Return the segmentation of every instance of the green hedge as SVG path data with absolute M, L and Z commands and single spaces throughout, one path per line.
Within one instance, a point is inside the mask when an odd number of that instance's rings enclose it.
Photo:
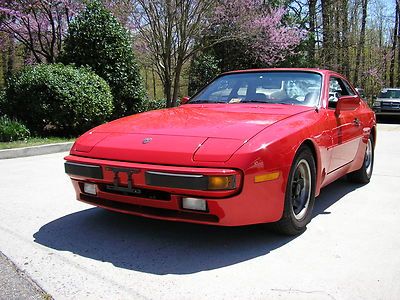
M 22 124 L 17 121 L 9 119 L 7 116 L 1 116 L 0 119 L 0 142 L 10 142 L 27 139 L 30 135 L 30 131 L 26 128 L 26 126 Z
M 41 65 L 25 67 L 8 81 L 6 88 L 6 98 L 3 107 L 6 114 L 11 117 L 22 121 L 32 131 L 37 134 L 76 135 L 108 120 L 113 110 L 113 99 L 109 86 L 103 79 L 87 68 L 77 68 L 60 64 Z
M 91 1 L 83 11 L 71 22 L 64 45 L 64 51 L 61 57 L 61 61 L 67 64 L 73 63 L 78 66 L 90 66 L 93 71 L 107 81 L 112 91 L 115 106 L 114 117 L 118 117 L 135 113 L 141 111 L 146 97 L 146 93 L 143 85 L 139 67 L 136 61 L 132 47 L 132 42 L 129 33 L 105 7 L 100 1 Z
M 160 100 L 149 100 L 147 103 L 146 107 L 146 111 L 161 109 L 166 108 L 166 100 L 164 99 Z

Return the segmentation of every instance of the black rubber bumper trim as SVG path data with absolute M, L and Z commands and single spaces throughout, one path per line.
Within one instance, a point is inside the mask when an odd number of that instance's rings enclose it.
M 150 186 L 164 187 L 173 188 L 187 189 L 192 190 L 208 190 L 208 177 L 203 175 L 178 174 L 160 172 L 150 171 L 146 171 L 145 176 L 146 184 Z
M 83 177 L 98 179 L 103 179 L 103 175 L 102 170 L 100 166 L 82 164 L 69 162 L 65 162 L 65 172 L 70 175 L 82 176 Z

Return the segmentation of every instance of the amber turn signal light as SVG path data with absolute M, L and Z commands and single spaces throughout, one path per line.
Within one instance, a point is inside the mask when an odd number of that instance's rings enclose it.
M 208 179 L 208 190 L 228 190 L 235 189 L 236 187 L 236 182 L 234 174 L 229 176 L 209 176 Z
M 280 172 L 278 171 L 274 171 L 276 172 L 267 173 L 255 176 L 254 181 L 256 183 L 268 181 L 275 180 L 279 178 L 280 174 Z

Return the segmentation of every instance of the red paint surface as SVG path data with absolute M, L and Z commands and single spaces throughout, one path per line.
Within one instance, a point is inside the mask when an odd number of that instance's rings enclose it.
M 67 161 L 92 164 L 102 166 L 105 178 L 101 180 L 82 178 L 72 176 L 77 198 L 82 200 L 79 182 L 112 183 L 112 172 L 106 170 L 105 166 L 120 166 L 141 169 L 140 173 L 134 175 L 134 183 L 136 187 L 156 189 L 169 192 L 172 196 L 170 201 L 154 200 L 99 192 L 98 196 L 103 199 L 149 207 L 182 211 L 180 200 L 182 196 L 187 195 L 207 198 L 208 210 L 207 214 L 218 216 L 219 220 L 217 224 L 229 226 L 278 221 L 282 215 L 285 188 L 290 167 L 297 150 L 305 142 L 314 148 L 317 167 L 317 195 L 322 187 L 342 176 L 361 167 L 368 137 L 376 124 L 375 116 L 365 103 L 355 96 L 359 104 L 355 110 L 342 110 L 340 114 L 335 114 L 335 109 L 328 108 L 329 76 L 342 77 L 338 74 L 326 70 L 306 69 L 295 70 L 318 72 L 323 76 L 323 85 L 320 106 L 316 108 L 290 105 L 249 103 L 243 104 L 187 104 L 176 108 L 154 111 L 123 118 L 98 127 L 80 137 L 71 150 L 71 155 L 65 157 Z M 237 174 L 238 182 L 238 189 L 226 192 L 196 191 L 162 188 L 146 187 L 143 175 L 146 170 L 210 175 L 223 174 Z M 254 183 L 254 176 L 276 171 L 280 171 L 280 177 L 276 180 L 259 183 Z M 149 217 L 200 223 L 210 222 L 155 215 L 139 212 L 137 214 Z M 150 143 L 143 143 L 144 138 L 151 138 Z M 126 184 L 127 178 L 122 177 L 121 184 Z M 289 71 L 294 69 L 272 69 Z

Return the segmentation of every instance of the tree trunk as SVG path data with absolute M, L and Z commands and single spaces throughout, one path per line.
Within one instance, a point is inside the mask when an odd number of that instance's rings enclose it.
M 397 7 L 396 13 L 398 22 L 397 23 L 397 36 L 398 42 L 397 40 L 398 54 L 398 59 L 397 64 L 398 62 L 397 71 L 397 79 L 396 86 L 399 87 L 400 87 L 400 8 L 399 3 L 400 1 L 398 0 L 397 3 L 396 7 Z
M 339 0 L 335 0 L 334 5 L 334 36 L 335 34 L 334 43 L 334 48 L 335 50 L 333 54 L 334 69 L 339 72 L 342 72 L 341 57 L 342 48 L 341 33 L 341 23 L 340 8 L 341 4 Z
M 153 100 L 156 100 L 157 95 L 156 94 L 156 80 L 154 68 L 152 68 L 152 72 L 153 88 Z
M 390 87 L 394 87 L 395 83 L 395 61 L 397 45 L 398 36 L 399 16 L 399 12 L 398 14 L 399 8 L 398 2 L 396 2 L 396 15 L 394 28 L 393 35 L 393 40 L 391 52 L 390 71 Z
M 387 61 L 386 56 L 387 58 L 387 51 L 385 46 L 383 49 L 383 58 L 384 56 L 383 65 L 383 82 L 384 86 L 387 86 L 388 84 L 387 67 Z
M 8 55 L 7 57 L 8 52 L 6 47 L 5 46 L 1 48 L 2 60 L 2 70 L 3 80 L 5 84 L 7 80 L 8 60 Z
M 180 88 L 179 83 L 180 85 L 180 79 L 183 62 L 179 61 L 177 64 L 175 73 L 174 84 L 173 94 L 172 101 L 172 107 L 176 106 L 176 103 L 178 96 Z
M 12 75 L 14 70 L 15 60 L 15 41 L 14 37 L 12 33 L 11 32 L 8 36 L 8 40 L 7 57 L 7 66 L 5 74 L 6 74 L 5 79 L 6 82 Z
M 146 91 L 147 91 L 149 87 L 148 82 L 148 71 L 147 67 L 144 68 L 145 74 L 145 83 Z
M 348 0 L 343 0 L 342 7 L 341 6 L 342 24 L 342 66 L 343 70 L 342 71 L 347 78 L 349 78 L 350 74 L 349 59 L 349 39 L 348 34 L 349 36 L 348 17 L 348 11 L 349 9 L 348 4 Z
M 172 105 L 172 81 L 170 73 L 166 70 L 164 70 L 163 79 L 164 90 L 164 94 L 166 98 L 166 107 L 171 107 Z
M 316 60 L 315 53 L 315 48 L 316 28 L 316 18 L 317 20 L 316 13 L 316 8 L 317 0 L 309 0 L 308 4 L 309 6 L 309 29 L 310 35 L 309 39 L 308 52 L 308 57 L 311 65 L 314 66 Z
M 352 6 L 350 11 L 349 32 L 350 32 L 348 40 L 349 42 L 349 50 L 351 49 L 355 49 L 355 50 L 354 54 L 353 51 L 349 57 L 349 78 L 350 76 L 352 82 L 354 82 L 354 78 L 356 71 L 354 68 L 355 63 L 356 49 L 358 43 L 359 27 L 359 19 L 358 17 L 359 13 L 360 0 L 354 0 L 354 2 L 352 2 Z
M 324 67 L 326 68 L 330 68 L 331 67 L 331 63 L 332 43 L 331 24 L 330 20 L 331 14 L 332 1 L 330 0 L 321 0 L 322 11 L 323 39 L 323 45 L 322 49 L 323 53 L 322 56 L 323 62 L 322 62 Z
M 164 92 L 166 99 L 166 107 L 172 107 L 172 96 L 171 98 L 172 85 L 170 80 L 167 80 L 164 84 Z
M 359 41 L 357 49 L 357 54 L 355 67 L 354 84 L 359 85 L 359 73 L 362 72 L 363 64 L 364 49 L 365 39 L 365 30 L 366 26 L 367 10 L 368 0 L 362 0 L 362 15 L 361 28 Z

